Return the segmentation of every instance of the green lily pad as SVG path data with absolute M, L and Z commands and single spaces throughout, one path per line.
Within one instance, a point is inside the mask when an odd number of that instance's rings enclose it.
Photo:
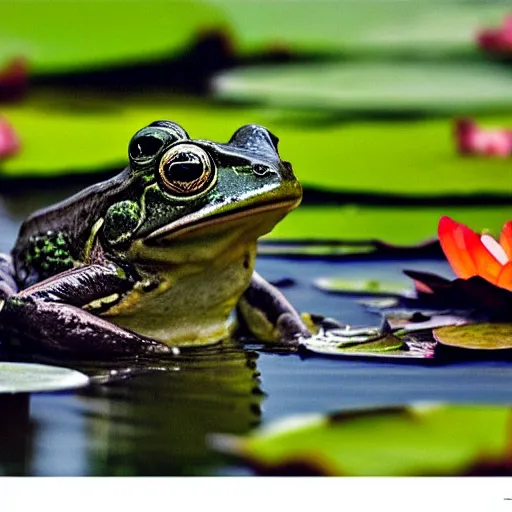
M 359 304 L 363 306 L 372 311 L 380 312 L 384 309 L 398 307 L 400 303 L 400 299 L 397 297 L 366 297 L 355 301 Z
M 389 243 L 405 246 L 415 245 L 436 238 L 439 219 L 443 215 L 451 216 L 472 227 L 478 232 L 486 228 L 498 236 L 504 223 L 510 219 L 510 206 L 492 207 L 433 207 L 427 208 L 347 206 L 318 207 L 303 205 L 291 213 L 280 222 L 266 238 L 272 238 L 285 240 L 297 238 L 317 240 L 326 239 L 337 239 L 349 241 L 372 240 L 383 240 Z
M 237 45 L 244 52 L 266 49 L 270 46 L 289 48 L 296 51 L 305 51 L 335 53 L 369 53 L 374 54 L 462 52 L 474 50 L 473 38 L 477 29 L 483 26 L 496 25 L 510 9 L 501 2 L 468 2 L 446 1 L 442 2 L 389 0 L 385 1 L 366 0 L 350 1 L 325 1 L 305 2 L 301 0 L 259 0 L 255 2 L 241 2 L 237 0 L 213 0 L 214 4 L 222 8 L 233 28 Z
M 44 73 L 86 68 L 127 61 L 139 61 L 171 55 L 182 49 L 201 34 L 225 26 L 224 18 L 220 10 L 204 2 L 177 0 L 167 2 L 159 0 L 147 0 L 143 2 L 127 1 L 122 4 L 115 0 L 92 1 L 88 0 L 77 2 L 73 0 L 41 1 L 34 2 L 3 0 L 0 4 L 0 65 L 13 57 L 25 57 L 34 73 Z
M 305 186 L 328 191 L 341 191 L 345 193 L 394 194 L 417 197 L 446 195 L 499 194 L 512 196 L 510 188 L 511 173 L 509 160 L 502 158 L 472 158 L 462 157 L 456 152 L 451 119 L 438 119 L 418 122 L 397 121 L 393 122 L 363 122 L 347 124 L 313 125 L 304 120 L 304 125 L 293 128 L 274 124 L 270 126 L 281 139 L 281 153 L 292 162 L 295 171 Z M 482 126 L 512 127 L 512 115 L 481 118 Z M 392 205 L 393 199 L 386 203 Z M 345 202 L 352 202 L 346 197 Z
M 39 364 L 17 363 L 0 362 L 0 393 L 22 393 L 43 392 L 67 390 L 83 387 L 89 384 L 89 378 L 84 374 L 74 370 L 60 367 Z
M 214 86 L 218 97 L 236 101 L 254 102 L 281 108 L 322 110 L 344 112 L 369 112 L 424 111 L 439 113 L 473 114 L 477 112 L 512 111 L 512 75 L 507 68 L 488 62 L 394 62 L 351 62 L 308 64 L 237 69 L 222 73 L 215 79 Z
M 370 279 L 358 278 L 356 277 L 352 279 L 342 278 L 319 278 L 314 281 L 315 286 L 320 289 L 331 293 L 335 293 L 355 295 L 398 295 L 402 296 L 411 294 L 413 290 L 408 290 L 406 286 L 400 282 L 393 282 Z
M 0 164 L 0 175 L 6 177 L 29 176 L 51 176 L 123 167 L 126 163 L 128 142 L 138 129 L 157 119 L 172 119 L 183 125 L 192 137 L 226 142 L 239 126 L 250 123 L 263 124 L 280 138 L 280 152 L 284 159 L 291 161 L 296 174 L 303 185 L 322 191 L 337 191 L 346 194 L 391 194 L 417 198 L 445 196 L 464 196 L 487 194 L 510 195 L 510 163 L 504 158 L 464 158 L 456 154 L 450 119 L 441 119 L 418 122 L 365 122 L 348 124 L 317 124 L 307 117 L 298 124 L 290 124 L 288 114 L 278 110 L 263 110 L 251 108 L 228 108 L 224 105 L 198 101 L 180 97 L 131 95 L 110 97 L 86 96 L 75 98 L 65 95 L 32 95 L 23 104 L 3 106 L 2 112 L 20 136 L 22 149 L 18 155 Z M 512 115 L 488 117 L 480 121 L 482 125 L 512 126 Z M 338 201 L 351 203 L 358 199 L 342 196 Z M 387 205 L 393 204 L 393 199 L 385 198 Z
M 476 474 L 485 469 L 495 468 L 496 474 L 504 474 L 509 463 L 510 430 L 511 412 L 510 407 L 496 406 L 460 406 L 439 404 L 350 411 L 344 411 L 325 416 L 317 415 L 286 418 L 280 422 L 260 429 L 246 437 L 217 436 L 213 438 L 213 444 L 219 450 L 236 455 L 263 474 L 301 474 L 363 476 L 457 475 Z
M 93 95 L 84 95 L 77 99 L 66 95 L 43 94 L 34 96 L 21 104 L 5 105 L 1 112 L 12 124 L 19 134 L 22 144 L 22 149 L 18 156 L 2 163 L 0 167 L 0 175 L 7 177 L 27 176 L 58 176 L 70 173 L 88 173 L 99 170 L 123 168 L 128 162 L 127 150 L 129 141 L 136 131 L 154 121 L 161 119 L 170 119 L 182 124 L 192 137 L 227 141 L 236 129 L 254 119 L 254 110 L 233 110 L 185 98 L 173 98 L 168 95 L 147 97 L 143 96 L 116 96 L 103 98 Z
M 360 334 L 349 336 L 341 330 L 332 329 L 318 334 L 309 338 L 304 338 L 300 343 L 306 349 L 317 354 L 340 357 L 377 358 L 410 359 L 430 359 L 434 357 L 434 348 L 435 344 L 426 342 L 418 343 L 415 339 L 409 344 L 406 338 L 401 338 L 392 334 L 381 335 L 375 340 L 375 336 Z
M 512 323 L 480 323 L 468 325 L 440 327 L 434 330 L 434 337 L 439 343 L 453 347 L 477 350 L 508 350 L 512 349 Z
M 364 241 L 360 243 L 345 243 L 341 240 L 336 243 L 332 243 L 319 241 L 313 244 L 310 240 L 303 243 L 296 243 L 296 240 L 272 240 L 273 235 L 269 234 L 258 246 L 258 253 L 262 255 L 293 256 L 310 257 L 331 255 L 342 256 L 366 254 L 373 253 L 376 249 L 375 243 L 367 243 Z

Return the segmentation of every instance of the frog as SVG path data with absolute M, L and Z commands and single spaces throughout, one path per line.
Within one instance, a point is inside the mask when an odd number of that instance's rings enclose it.
M 92 185 L 59 203 L 34 212 L 23 222 L 11 254 L 0 254 L 0 342 L 7 347 L 19 350 L 40 351 L 72 357 L 110 359 L 120 357 L 173 354 L 185 347 L 217 343 L 229 337 L 235 325 L 250 336 L 264 342 L 279 342 L 293 347 L 301 337 L 310 336 L 311 328 L 280 291 L 254 270 L 258 239 L 267 233 L 302 201 L 302 188 L 289 162 L 281 159 L 278 149 L 278 138 L 262 125 L 248 124 L 236 130 L 227 143 L 191 138 L 182 126 L 173 121 L 162 120 L 153 122 L 137 131 L 128 144 L 128 165 L 114 177 Z

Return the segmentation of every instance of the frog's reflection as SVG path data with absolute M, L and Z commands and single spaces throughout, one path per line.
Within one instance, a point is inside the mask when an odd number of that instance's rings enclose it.
M 32 457 L 33 436 L 34 426 L 30 421 L 29 408 L 29 394 L 16 394 L 14 395 L 0 395 L 0 475 L 22 475 L 26 474 Z
M 218 346 L 181 354 L 174 362 L 160 365 L 160 370 L 156 369 L 130 379 L 103 386 L 92 387 L 80 394 L 87 410 L 88 435 L 92 452 L 90 473 L 98 475 L 163 475 L 196 474 L 211 471 L 224 461 L 208 449 L 206 439 L 211 432 L 244 433 L 260 422 L 262 394 L 260 389 L 256 364 L 257 354 L 230 343 L 225 343 Z

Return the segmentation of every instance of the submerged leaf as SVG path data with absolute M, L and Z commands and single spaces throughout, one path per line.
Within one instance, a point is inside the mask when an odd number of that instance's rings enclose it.
M 83 387 L 89 384 L 89 378 L 85 375 L 75 370 L 59 367 L 39 364 L 19 363 L 0 362 L 0 393 L 21 393 L 42 392 L 66 390 Z
M 315 415 L 286 419 L 276 424 L 259 430 L 244 438 L 221 436 L 214 438 L 214 444 L 218 449 L 240 456 L 259 472 L 265 474 L 306 474 L 368 476 L 447 475 L 480 474 L 486 470 L 493 470 L 497 474 L 510 474 L 511 411 L 509 407 L 483 406 L 418 405 L 405 407 L 344 411 L 326 416 Z
M 441 344 L 459 348 L 482 350 L 508 350 L 512 349 L 512 323 L 478 323 L 468 325 L 444 327 L 436 328 L 433 333 L 436 340 Z

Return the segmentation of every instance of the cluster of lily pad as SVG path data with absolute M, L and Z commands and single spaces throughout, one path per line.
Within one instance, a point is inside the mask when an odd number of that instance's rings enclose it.
M 407 308 L 396 309 L 397 302 L 375 301 L 365 302 L 383 315 L 384 320 L 380 328 L 365 328 L 340 325 L 334 328 L 321 325 L 318 334 L 311 338 L 302 340 L 302 345 L 308 350 L 322 354 L 342 356 L 401 358 L 435 358 L 437 344 L 465 349 L 491 350 L 512 349 L 512 220 L 504 225 L 499 241 L 487 233 L 479 235 L 466 226 L 445 216 L 440 219 L 438 233 L 442 249 L 458 279 L 452 281 L 427 272 L 405 271 L 414 281 L 417 297 L 402 297 L 407 303 Z M 320 286 L 325 289 L 325 284 L 320 280 Z M 372 293 L 371 286 L 366 291 Z M 377 284 L 374 289 L 379 290 Z

